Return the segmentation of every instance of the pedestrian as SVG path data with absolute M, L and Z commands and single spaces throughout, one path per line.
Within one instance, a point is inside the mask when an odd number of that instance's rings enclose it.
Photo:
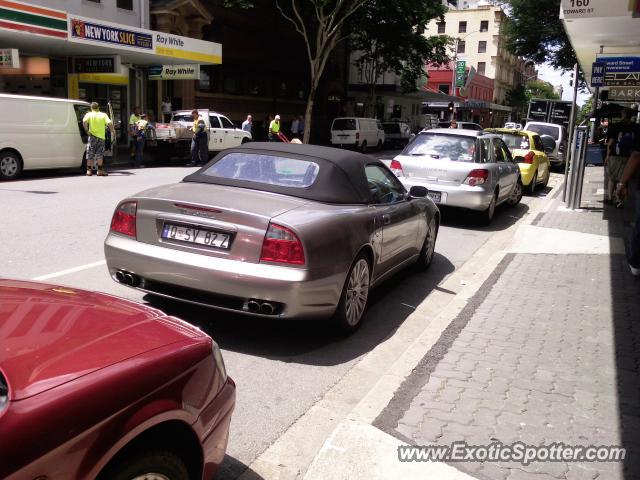
M 452 129 L 456 129 L 458 128 L 457 123 L 457 121 L 456 120 L 452 120 L 450 123 L 450 124 L 449 128 Z
M 131 143 L 130 146 L 130 158 L 129 163 L 133 166 L 136 152 L 136 137 L 137 133 L 136 124 L 140 119 L 141 109 L 139 106 L 135 106 L 132 113 L 129 118 L 128 127 L 129 135 Z
M 615 196 L 623 203 L 628 197 L 628 185 L 634 178 L 636 179 L 635 200 L 635 222 L 627 248 L 627 259 L 632 274 L 637 277 L 640 277 L 640 177 L 640 139 L 637 135 L 631 149 L 632 153 L 616 186 Z
M 108 176 L 103 164 L 104 159 L 106 132 L 108 127 L 112 138 L 115 138 L 115 132 L 113 124 L 111 120 L 106 113 L 100 111 L 98 102 L 92 102 L 90 106 L 91 110 L 84 115 L 83 122 L 83 127 L 88 136 L 88 143 L 86 153 L 87 164 L 86 176 L 92 176 L 94 164 L 97 162 L 98 169 L 97 176 Z
M 165 97 L 162 103 L 161 110 L 162 110 L 163 118 L 164 122 L 166 123 L 170 122 L 172 114 L 172 105 L 171 101 L 169 97 Z
M 242 123 L 241 128 L 244 131 L 251 133 L 252 131 L 252 116 L 253 115 L 249 114 L 244 122 Z
M 615 203 L 618 208 L 624 207 L 624 200 L 616 199 L 616 184 L 620 181 L 627 162 L 632 152 L 633 146 L 637 140 L 639 134 L 637 125 L 631 124 L 629 112 L 626 109 L 621 112 L 621 118 L 620 122 L 615 123 L 609 127 L 607 134 L 607 149 L 605 161 L 608 178 L 608 198 L 609 202 Z
M 206 124 L 203 118 L 195 108 L 192 112 L 193 123 L 192 130 L 191 155 L 191 162 L 187 165 L 192 166 L 200 166 L 205 164 L 208 159 L 208 136 L 206 130 Z
M 140 120 L 136 124 L 136 128 L 137 132 L 136 137 L 136 149 L 135 164 L 135 168 L 143 168 L 143 157 L 147 131 L 148 126 L 147 115 L 143 113 L 140 116 Z
M 291 138 L 295 138 L 298 136 L 299 132 L 299 118 L 295 117 L 291 124 L 290 130 Z
M 269 142 L 280 142 L 279 134 L 281 130 L 280 119 L 280 115 L 275 115 L 275 119 L 271 121 L 269 125 Z

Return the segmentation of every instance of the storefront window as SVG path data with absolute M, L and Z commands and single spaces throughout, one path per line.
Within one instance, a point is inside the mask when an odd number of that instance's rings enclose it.
M 129 10 L 133 10 L 133 0 L 117 0 L 117 8 L 119 8 Z

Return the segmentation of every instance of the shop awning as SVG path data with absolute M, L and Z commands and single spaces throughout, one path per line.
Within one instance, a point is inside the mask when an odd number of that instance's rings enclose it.
M 222 44 L 204 41 L 186 37 L 111 23 L 100 20 L 77 16 L 66 12 L 20 3 L 7 2 L 12 8 L 4 8 L 4 1 L 0 6 L 0 48 L 17 48 L 21 53 L 42 56 L 85 56 L 120 55 L 123 63 L 134 65 L 191 64 L 222 64 Z

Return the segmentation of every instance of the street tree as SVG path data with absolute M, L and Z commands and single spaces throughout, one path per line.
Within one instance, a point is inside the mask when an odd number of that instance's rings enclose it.
M 559 16 L 561 0 L 501 0 L 510 19 L 506 26 L 507 48 L 514 54 L 533 61 L 537 64 L 547 63 L 556 69 L 565 70 L 571 70 L 577 61 L 574 51 L 569 41 Z
M 527 98 L 527 101 L 533 98 L 548 99 L 554 99 L 559 100 L 560 96 L 555 90 L 553 85 L 547 81 L 539 80 L 532 80 L 527 83 L 525 91 L 525 94 Z
M 356 55 L 354 62 L 368 88 L 367 109 L 372 114 L 374 107 L 376 82 L 385 72 L 393 72 L 401 78 L 401 86 L 403 93 L 416 91 L 418 82 L 424 78 L 427 63 L 438 65 L 449 61 L 447 49 L 452 42 L 451 38 L 443 35 L 426 37 L 425 33 L 427 24 L 435 19 L 442 19 L 447 9 L 442 2 L 434 0 L 396 0 L 392 2 L 385 0 L 368 0 L 353 16 L 349 26 L 351 33 L 349 41 L 352 50 Z

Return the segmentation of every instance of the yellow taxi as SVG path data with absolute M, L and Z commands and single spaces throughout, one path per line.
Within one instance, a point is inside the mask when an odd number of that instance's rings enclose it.
M 545 151 L 543 143 L 539 135 L 535 132 L 523 130 L 500 128 L 489 128 L 484 131 L 500 135 L 503 140 L 509 148 L 514 159 L 518 163 L 521 175 L 522 185 L 527 193 L 533 194 L 538 186 L 546 187 L 550 174 L 550 161 Z

